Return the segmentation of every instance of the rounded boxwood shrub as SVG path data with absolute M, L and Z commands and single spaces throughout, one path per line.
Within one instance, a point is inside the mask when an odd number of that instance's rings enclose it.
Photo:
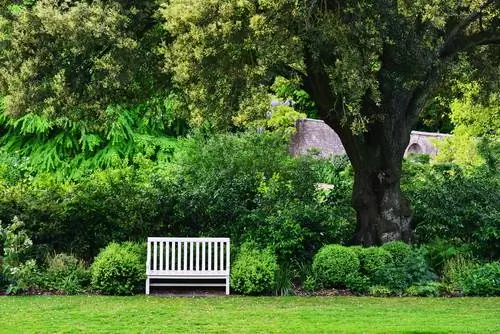
M 346 287 L 353 278 L 352 275 L 359 273 L 360 265 L 359 259 L 355 250 L 344 246 L 334 244 L 322 247 L 314 257 L 313 262 L 313 271 L 317 279 L 317 283 L 324 288 L 341 287 Z
M 462 287 L 464 295 L 489 296 L 500 296 L 500 262 L 496 262 L 488 263 L 473 269 L 465 276 L 462 282 Z
M 93 289 L 103 294 L 112 295 L 130 295 L 140 291 L 144 287 L 145 273 L 145 264 L 146 254 L 144 245 L 135 243 L 128 242 L 120 244 L 113 242 L 100 252 L 95 259 L 91 267 L 91 284 Z
M 407 244 L 401 241 L 392 241 L 381 246 L 382 248 L 390 253 L 392 257 L 393 262 L 396 267 L 405 267 L 412 253 L 411 247 Z
M 251 244 L 245 242 L 241 247 L 236 259 L 231 268 L 231 287 L 237 292 L 247 295 L 258 295 L 271 293 L 275 288 L 275 279 L 278 268 L 276 255 L 269 249 L 262 250 Z
M 380 275 L 377 275 L 377 271 L 378 271 L 385 266 L 392 264 L 392 256 L 388 251 L 383 248 L 377 247 L 370 247 L 368 248 L 364 248 L 360 251 L 359 255 L 361 268 L 361 272 L 369 278 L 372 283 L 377 284 L 383 284 L 384 282 L 380 281 Z

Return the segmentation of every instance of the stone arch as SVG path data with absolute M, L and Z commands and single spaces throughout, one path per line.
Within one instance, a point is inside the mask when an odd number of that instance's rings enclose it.
M 418 143 L 414 143 L 410 145 L 407 150 L 407 154 L 423 154 L 424 152 L 423 148 Z

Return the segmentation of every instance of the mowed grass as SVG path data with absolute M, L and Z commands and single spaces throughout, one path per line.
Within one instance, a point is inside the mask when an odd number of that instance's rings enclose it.
M 500 298 L 380 298 L 358 297 L 228 297 L 172 297 L 150 296 L 118 297 L 92 296 L 23 296 L 17 297 L 0 297 L 0 333 L 74 333 L 79 332 L 92 333 L 238 333 L 500 333 Z

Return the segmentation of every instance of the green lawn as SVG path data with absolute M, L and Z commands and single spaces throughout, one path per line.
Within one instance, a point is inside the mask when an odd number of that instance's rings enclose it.
M 27 297 L 0 297 L 0 333 L 108 332 L 155 333 L 189 332 L 262 333 L 395 333 L 500 333 L 500 298 L 394 298 L 342 297 L 203 297 L 198 298 L 145 296 L 122 297 L 86 296 L 31 296 Z

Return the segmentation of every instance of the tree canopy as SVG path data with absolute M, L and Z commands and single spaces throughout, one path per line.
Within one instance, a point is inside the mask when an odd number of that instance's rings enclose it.
M 263 89 L 272 82 L 277 73 L 300 78 L 309 93 L 316 92 L 312 98 L 324 97 L 318 107 L 323 111 L 322 118 L 336 118 L 341 125 L 348 125 L 356 134 L 367 130 L 367 124 L 385 117 L 381 101 L 384 94 L 405 94 L 408 106 L 412 103 L 412 124 L 429 92 L 443 76 L 446 65 L 461 51 L 470 50 L 473 46 L 498 41 L 498 8 L 495 1 L 468 1 L 464 2 L 436 1 L 373 1 L 361 3 L 357 1 L 190 1 L 174 0 L 162 10 L 167 31 L 174 37 L 173 45 L 164 49 L 168 67 L 179 85 L 190 88 L 188 94 L 204 113 L 222 110 L 229 114 L 235 113 L 255 89 Z M 372 109 L 362 104 L 373 103 Z
M 98 127 L 105 123 L 113 108 L 138 105 L 172 90 L 179 92 L 193 123 L 209 122 L 224 129 L 265 117 L 269 114 L 272 87 L 283 78 L 303 89 L 317 108 L 317 115 L 339 134 L 354 169 L 353 205 L 357 212 L 358 226 L 354 241 L 365 244 L 374 244 L 396 239 L 411 239 L 411 210 L 400 189 L 402 159 L 412 130 L 424 108 L 454 70 L 464 55 L 469 55 L 469 64 L 477 69 L 474 80 L 491 75 L 498 77 L 498 64 L 477 59 L 496 59 L 500 40 L 500 8 L 498 0 L 416 0 L 329 1 L 247 0 L 94 1 L 59 0 L 2 1 L 0 24 L 0 89 L 6 114 L 15 116 L 35 114 L 47 117 L 91 120 Z M 296 115 L 280 107 L 278 121 Z
M 0 86 L 4 96 L 4 105 L 7 113 L 13 115 L 24 115 L 28 113 L 43 114 L 52 117 L 64 115 L 74 119 L 101 120 L 108 105 L 129 105 L 142 102 L 147 98 L 162 91 L 168 84 L 168 78 L 159 70 L 161 58 L 155 51 L 164 36 L 153 16 L 158 6 L 154 1 L 72 1 L 40 0 L 36 1 L 24 1 L 24 5 L 11 4 L 3 7 L 3 16 L 0 22 L 0 58 L 2 65 L 0 71 Z

